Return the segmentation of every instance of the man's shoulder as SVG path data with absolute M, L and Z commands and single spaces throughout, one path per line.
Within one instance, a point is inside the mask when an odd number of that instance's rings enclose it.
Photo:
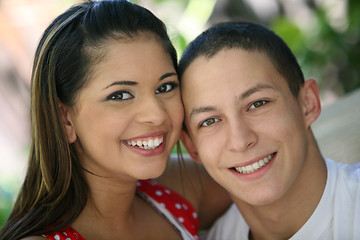
M 338 183 L 345 182 L 347 182 L 355 184 L 360 184 L 360 162 L 350 163 L 342 163 L 334 161 L 330 159 L 326 159 L 327 166 L 329 171 L 335 171 L 338 179 L 337 180 Z

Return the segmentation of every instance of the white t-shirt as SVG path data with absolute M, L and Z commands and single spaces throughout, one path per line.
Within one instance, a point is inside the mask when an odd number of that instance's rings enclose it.
M 317 239 L 335 240 L 355 240 L 360 239 L 360 163 L 352 164 L 343 164 L 335 162 L 326 158 L 327 171 L 328 171 L 326 186 L 322 197 L 319 204 L 310 218 L 297 233 L 290 238 L 292 240 Z M 219 218 L 203 239 L 210 240 L 248 240 L 249 227 L 234 204 L 233 204 L 223 216 Z

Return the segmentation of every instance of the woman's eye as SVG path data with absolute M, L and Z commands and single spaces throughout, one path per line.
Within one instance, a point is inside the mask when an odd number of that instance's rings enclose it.
M 215 123 L 220 121 L 220 119 L 218 118 L 211 118 L 207 119 L 201 122 L 199 126 L 200 127 L 207 127 Z
M 169 92 L 173 90 L 177 87 L 178 87 L 179 84 L 174 82 L 167 82 L 169 83 L 165 83 L 161 85 L 156 89 L 155 93 L 158 94 Z
M 126 91 L 119 91 L 117 92 L 116 92 L 112 94 L 107 97 L 107 100 L 113 100 L 117 101 L 133 99 L 134 97 L 130 92 Z
M 258 108 L 266 104 L 267 103 L 269 102 L 265 100 L 258 100 L 260 101 L 256 101 L 251 104 L 249 108 L 249 109 L 253 109 Z

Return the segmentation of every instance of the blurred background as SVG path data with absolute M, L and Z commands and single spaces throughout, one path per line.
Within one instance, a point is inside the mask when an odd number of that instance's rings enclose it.
M 306 78 L 315 78 L 320 86 L 321 100 L 325 110 L 314 127 L 315 134 L 320 138 L 319 144 L 322 149 L 331 156 L 342 158 L 359 157 L 351 151 L 355 149 L 359 154 L 360 91 L 360 1 L 356 0 L 132 0 L 150 10 L 167 24 L 169 33 L 180 55 L 188 43 L 206 28 L 216 23 L 231 20 L 248 20 L 268 26 L 283 38 L 295 54 L 304 72 Z M 0 228 L 10 211 L 16 194 L 23 179 L 26 166 L 30 138 L 29 117 L 29 88 L 32 64 L 36 46 L 43 32 L 53 18 L 78 1 L 70 0 L 0 0 Z

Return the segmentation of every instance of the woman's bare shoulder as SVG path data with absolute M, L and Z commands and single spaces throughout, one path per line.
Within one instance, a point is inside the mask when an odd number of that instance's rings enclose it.
M 46 237 L 42 236 L 29 236 L 31 237 L 26 237 L 19 240 L 43 240 L 48 239 Z

